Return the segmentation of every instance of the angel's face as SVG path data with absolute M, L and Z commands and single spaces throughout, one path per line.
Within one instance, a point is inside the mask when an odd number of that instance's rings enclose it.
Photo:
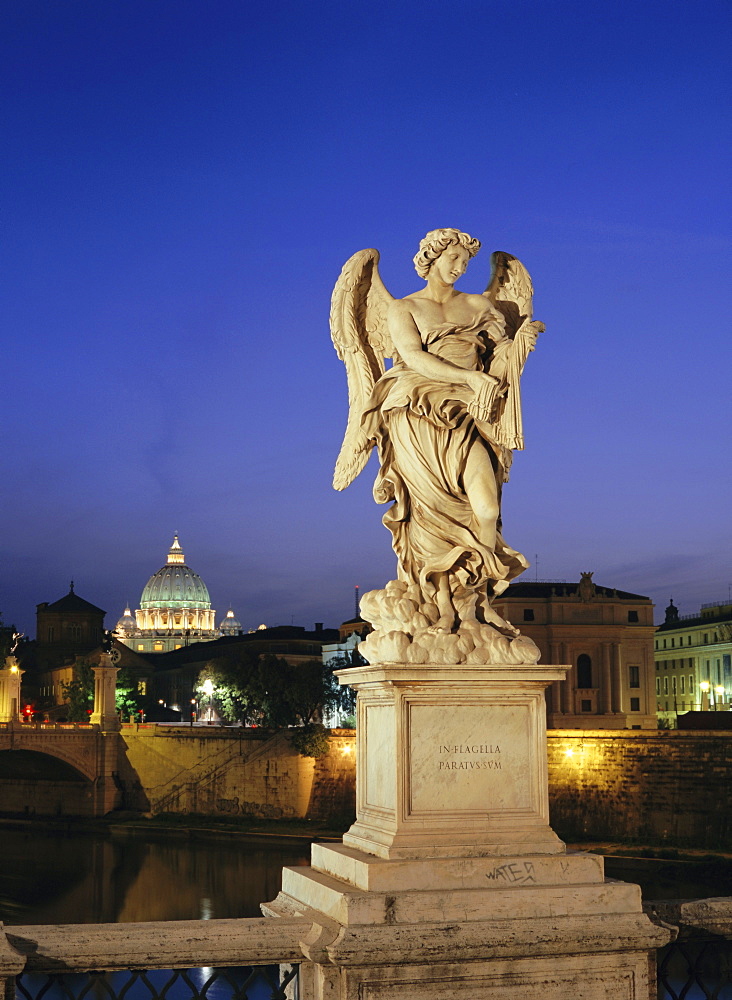
M 431 269 L 445 284 L 453 285 L 465 272 L 470 256 L 466 248 L 458 244 L 450 244 L 432 264 Z

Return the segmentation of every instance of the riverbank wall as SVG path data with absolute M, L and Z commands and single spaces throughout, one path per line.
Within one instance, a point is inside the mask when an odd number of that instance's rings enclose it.
M 564 840 L 602 840 L 732 851 L 732 733 L 726 731 L 573 730 L 551 730 L 548 735 L 549 793 L 552 826 Z M 349 826 L 355 812 L 355 732 L 344 730 L 332 731 L 329 754 L 317 760 L 302 756 L 292 747 L 289 731 L 126 724 L 118 736 L 120 752 L 114 778 L 119 790 L 119 808 L 154 815 L 165 813 L 273 819 L 307 819 L 335 829 Z M 93 789 L 75 770 L 76 784 L 55 776 L 49 756 L 12 751 L 6 755 L 0 790 L 0 812 L 9 815 L 87 815 L 83 806 Z M 26 771 L 12 774 L 12 760 L 25 761 Z M 28 768 L 30 758 L 49 763 L 46 769 Z
M 727 732 L 550 730 L 548 737 L 549 786 L 551 823 L 560 836 L 568 840 L 608 838 L 613 840 L 732 850 L 732 734 Z M 255 730 L 194 731 L 195 735 L 161 727 L 126 727 L 123 733 L 129 764 L 138 777 L 145 801 L 129 804 L 154 814 L 162 812 L 246 815 L 263 818 L 304 818 L 346 825 L 355 811 L 355 733 L 335 730 L 328 755 L 318 760 L 301 756 L 292 748 L 287 731 L 271 735 Z
M 196 729 L 133 725 L 123 727 L 121 738 L 126 748 L 126 759 L 122 774 L 125 808 L 150 813 L 191 813 L 276 819 L 306 818 L 314 821 L 348 825 L 355 808 L 355 734 L 351 731 L 333 730 L 328 755 L 318 759 L 302 756 L 292 747 L 289 730 L 272 733 L 262 730 L 216 728 Z

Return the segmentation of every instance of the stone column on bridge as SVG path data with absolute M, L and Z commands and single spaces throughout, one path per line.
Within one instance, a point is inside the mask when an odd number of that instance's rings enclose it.
M 0 669 L 0 723 L 18 721 L 20 717 L 21 691 L 21 679 L 24 672 L 20 667 L 17 658 L 11 655 L 6 657 L 4 667 Z
M 122 729 L 116 708 L 115 699 L 116 680 L 119 668 L 113 661 L 114 654 L 118 663 L 120 653 L 114 649 L 111 654 L 106 652 L 102 652 L 99 665 L 92 666 L 95 679 L 94 708 L 90 721 L 94 725 L 98 725 L 102 732 L 118 732 Z

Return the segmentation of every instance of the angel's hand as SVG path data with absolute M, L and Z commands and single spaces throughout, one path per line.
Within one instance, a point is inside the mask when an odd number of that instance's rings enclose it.
M 483 391 L 493 389 L 499 385 L 499 380 L 486 372 L 480 371 L 466 371 L 465 383 L 469 386 L 477 396 Z
M 533 321 L 525 324 L 520 329 L 518 333 L 528 341 L 530 346 L 529 349 L 534 350 L 539 333 L 545 332 L 545 325 L 539 321 Z

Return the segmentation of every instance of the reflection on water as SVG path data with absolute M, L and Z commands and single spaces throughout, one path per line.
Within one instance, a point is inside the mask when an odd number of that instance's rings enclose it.
M 0 868 L 0 921 L 10 924 L 124 922 L 261 916 L 260 903 L 274 899 L 280 888 L 282 866 L 308 864 L 309 846 L 285 848 L 221 833 L 196 840 L 176 831 L 146 831 L 144 835 L 109 832 L 99 833 L 0 826 L 2 857 Z M 732 894 L 732 864 L 719 859 L 693 864 L 682 862 L 606 857 L 606 876 L 640 884 L 645 899 L 693 898 Z
M 252 844 L 240 838 L 223 834 L 203 840 L 180 839 L 175 833 L 157 832 L 143 836 L 121 834 L 0 828 L 3 861 L 0 871 L 0 920 L 10 924 L 33 924 L 115 922 L 262 916 L 258 905 L 275 897 L 280 888 L 282 866 L 308 864 L 309 846 L 304 842 L 302 848 L 286 848 Z
M 717 858 L 696 862 L 617 857 L 609 856 L 605 858 L 605 877 L 640 884 L 644 900 L 690 899 L 732 895 L 732 863 L 729 859 Z

